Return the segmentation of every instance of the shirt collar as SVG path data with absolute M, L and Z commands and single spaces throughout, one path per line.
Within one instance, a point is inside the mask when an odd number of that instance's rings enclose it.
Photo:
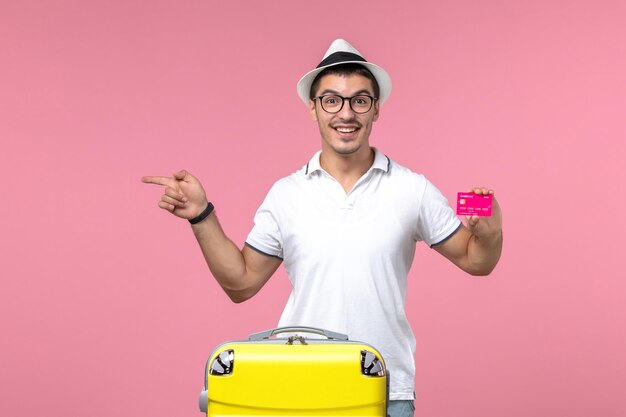
M 384 172 L 388 172 L 390 163 L 390 159 L 376 148 L 372 147 L 375 154 L 375 158 L 373 163 L 368 172 L 376 169 L 380 170 Z M 316 152 L 310 160 L 305 167 L 305 175 L 309 175 L 317 171 L 324 171 L 320 164 L 320 157 L 322 150 Z

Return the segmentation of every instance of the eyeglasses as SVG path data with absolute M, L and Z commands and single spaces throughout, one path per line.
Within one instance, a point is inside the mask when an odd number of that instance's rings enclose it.
M 344 97 L 336 95 L 324 95 L 313 98 L 313 100 L 319 100 L 321 107 L 325 112 L 333 114 L 338 113 L 343 108 L 345 100 L 348 100 L 350 108 L 356 113 L 361 114 L 366 113 L 371 109 L 374 102 L 377 98 L 367 95 L 358 95 L 351 97 Z

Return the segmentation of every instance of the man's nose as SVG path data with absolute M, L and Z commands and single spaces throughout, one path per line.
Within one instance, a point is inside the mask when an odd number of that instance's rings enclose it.
M 351 119 L 355 117 L 356 113 L 352 110 L 349 99 L 344 99 L 342 109 L 338 112 L 338 116 L 343 119 Z

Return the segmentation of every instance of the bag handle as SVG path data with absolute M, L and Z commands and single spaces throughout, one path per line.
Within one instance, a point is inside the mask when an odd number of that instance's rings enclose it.
M 324 336 L 329 339 L 334 340 L 348 340 L 348 336 L 344 334 L 331 331 L 319 328 L 302 326 L 288 326 L 286 327 L 281 327 L 268 330 L 252 334 L 248 337 L 250 341 L 259 341 L 268 339 L 272 336 L 288 332 L 302 332 L 316 334 Z

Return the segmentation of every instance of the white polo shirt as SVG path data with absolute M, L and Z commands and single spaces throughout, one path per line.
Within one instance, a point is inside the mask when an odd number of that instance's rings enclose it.
M 293 288 L 280 320 L 279 326 L 313 326 L 347 334 L 351 339 L 368 343 L 381 351 L 391 375 L 390 400 L 413 400 L 415 367 L 414 363 L 415 339 L 405 314 L 406 278 L 414 257 L 416 242 L 423 241 L 432 246 L 450 237 L 461 224 L 443 195 L 425 177 L 399 165 L 375 149 L 374 164 L 358 181 L 349 193 L 319 165 L 321 150 L 302 169 L 276 182 L 255 215 L 254 226 L 246 241 L 247 245 L 264 254 L 281 258 Z

